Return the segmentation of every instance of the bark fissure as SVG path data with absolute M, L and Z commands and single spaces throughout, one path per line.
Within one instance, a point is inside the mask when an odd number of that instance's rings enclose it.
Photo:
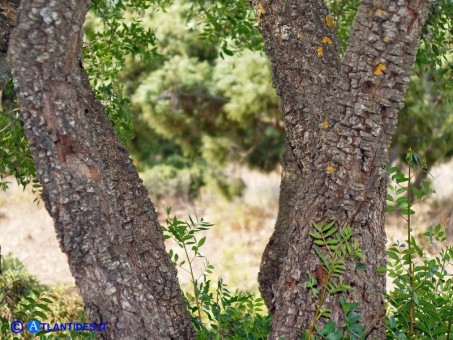
M 176 276 L 176 270 L 165 250 L 162 232 L 153 206 L 126 149 L 118 139 L 101 105 L 95 98 L 79 60 L 83 21 L 90 1 L 68 0 L 48 1 L 22 0 L 16 28 L 11 37 L 9 54 L 16 90 L 19 98 L 25 130 L 35 162 L 38 176 L 43 188 L 43 200 L 55 223 L 56 232 L 62 249 L 67 255 L 71 271 L 81 292 L 91 321 L 108 323 L 107 332 L 100 332 L 98 336 L 111 339 L 193 339 L 191 320 L 180 291 Z

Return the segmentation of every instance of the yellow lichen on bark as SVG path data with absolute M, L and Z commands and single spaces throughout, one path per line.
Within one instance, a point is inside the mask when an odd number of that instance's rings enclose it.
M 386 69 L 386 65 L 382 64 L 378 64 L 375 70 L 374 71 L 374 75 L 381 75 Z
M 322 43 L 325 43 L 329 45 L 333 45 L 331 44 L 333 43 L 331 39 L 326 36 L 324 36 L 322 40 Z
M 335 24 L 334 19 L 330 16 L 329 15 L 325 17 L 325 20 L 327 27 L 332 28 L 333 28 Z
M 258 25 L 262 24 L 261 23 L 261 19 L 262 15 L 263 15 L 267 12 L 266 11 L 263 6 L 261 2 L 259 2 L 257 6 L 258 7 L 257 12 L 257 16 L 256 20 Z
M 332 173 L 336 172 L 336 170 L 332 165 L 328 165 L 330 166 L 327 166 L 326 170 L 328 171 L 326 172 Z
M 329 122 L 326 118 L 321 125 L 321 128 L 326 129 L 329 127 Z
M 298 40 L 302 41 L 303 39 L 303 35 L 304 34 L 300 33 L 298 35 Z
M 322 47 L 318 47 L 317 49 L 317 53 L 318 57 L 323 57 L 323 49 Z
M 382 9 L 378 8 L 377 10 L 376 8 L 375 14 L 379 16 L 382 14 L 383 14 L 384 11 Z

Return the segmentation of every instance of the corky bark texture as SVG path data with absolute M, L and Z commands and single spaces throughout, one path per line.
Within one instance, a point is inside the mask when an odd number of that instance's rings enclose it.
M 10 0 L 6 1 L 0 2 L 0 92 L 3 90 L 10 77 L 10 70 L 9 65 L 6 58 L 8 49 L 9 38 L 15 23 L 17 11 L 19 4 L 20 0 Z M 0 102 L 1 104 L 1 97 Z
M 38 176 L 43 188 L 42 198 L 55 223 L 56 232 L 62 249 L 67 255 L 70 268 L 83 297 L 90 320 L 94 322 L 107 322 L 107 331 L 97 333 L 97 337 L 109 339 L 190 339 L 194 337 L 191 322 L 177 282 L 176 270 L 165 250 L 163 237 L 154 208 L 126 150 L 117 137 L 101 105 L 95 98 L 79 59 L 83 24 L 89 5 L 89 0 L 23 0 L 20 5 L 17 26 L 10 38 L 9 59 L 20 104 L 25 130 L 35 162 Z
M 286 143 L 285 145 L 281 161 L 282 168 L 280 189 L 279 202 L 279 209 L 274 231 L 263 253 L 258 279 L 260 286 L 260 292 L 269 310 L 272 308 L 272 281 L 279 276 L 280 270 L 287 253 L 287 247 L 289 234 L 286 229 L 291 223 L 295 200 L 301 181 L 300 169 L 290 146 Z
M 338 226 L 350 225 L 366 256 L 364 269 L 356 270 L 354 262 L 348 264 L 345 282 L 354 287 L 354 291 L 344 295 L 347 301 L 359 302 L 362 321 L 370 338 L 385 339 L 385 331 L 382 318 L 384 310 L 385 275 L 375 273 L 377 268 L 385 265 L 385 242 L 384 219 L 387 176 L 384 169 L 392 136 L 396 130 L 398 113 L 403 106 L 404 96 L 414 62 L 420 28 L 426 19 L 430 4 L 430 0 L 391 0 L 362 1 L 352 28 L 348 47 L 344 59 L 340 58 L 333 24 L 324 1 L 276 0 L 253 1 L 257 8 L 266 51 L 273 65 L 273 80 L 278 94 L 282 100 L 287 140 L 292 152 L 287 150 L 283 165 L 284 171 L 301 176 L 293 180 L 294 186 L 284 195 L 285 179 L 282 183 L 282 200 L 289 201 L 290 211 L 285 213 L 286 219 L 278 218 L 276 231 L 266 249 L 259 277 L 261 290 L 272 315 L 272 328 L 271 339 L 298 339 L 311 322 L 316 306 L 316 301 L 304 286 L 310 271 L 322 286 L 322 266 L 312 249 L 311 220 L 318 223 L 335 221 Z M 332 310 L 332 321 L 343 323 L 338 296 L 329 296 L 325 306 Z

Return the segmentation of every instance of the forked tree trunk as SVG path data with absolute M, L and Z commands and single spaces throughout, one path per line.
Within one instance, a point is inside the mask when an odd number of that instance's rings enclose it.
M 282 101 L 287 140 L 291 150 L 287 150 L 283 159 L 283 168 L 280 209 L 276 228 L 263 257 L 259 278 L 261 291 L 272 314 L 272 328 L 271 339 L 297 339 L 311 323 L 315 309 L 315 300 L 304 285 L 308 278 L 307 272 L 320 273 L 321 264 L 312 248 L 313 240 L 309 235 L 311 222 L 326 222 L 335 221 L 338 226 L 350 225 L 366 256 L 364 269 L 356 270 L 353 262 L 348 264 L 344 281 L 354 287 L 353 291 L 345 295 L 346 300 L 360 303 L 360 310 L 367 334 L 372 338 L 384 339 L 383 309 L 385 285 L 385 275 L 375 273 L 377 268 L 385 265 L 385 237 L 384 224 L 385 200 L 387 177 L 384 169 L 392 135 L 396 132 L 397 114 L 401 109 L 414 62 L 420 28 L 426 19 L 430 0 L 392 1 L 386 0 L 362 1 L 352 28 L 348 47 L 344 58 L 340 60 L 338 44 L 326 5 L 322 0 L 269 0 L 253 2 L 257 7 L 266 51 L 273 65 L 273 82 Z M 332 320 L 341 323 L 343 318 L 337 297 L 329 297 L 325 305 L 332 310 Z
M 67 255 L 70 268 L 80 290 L 91 322 L 108 322 L 107 332 L 99 332 L 98 337 L 112 339 L 193 339 L 191 319 L 184 303 L 177 280 L 176 270 L 165 250 L 163 237 L 154 208 L 130 158 L 128 153 L 117 137 L 101 105 L 95 98 L 79 59 L 82 36 L 82 27 L 89 4 L 89 0 L 60 0 L 54 1 L 22 0 L 19 10 L 17 26 L 10 39 L 9 58 L 22 113 L 25 130 L 35 162 L 38 176 L 43 188 L 43 200 L 55 223 L 56 232 L 62 249 Z

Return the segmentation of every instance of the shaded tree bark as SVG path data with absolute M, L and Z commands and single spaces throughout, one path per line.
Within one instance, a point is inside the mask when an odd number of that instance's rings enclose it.
M 311 221 L 319 223 L 335 221 L 338 226 L 350 225 L 366 256 L 364 269 L 358 270 L 353 262 L 348 264 L 344 281 L 353 286 L 355 290 L 345 295 L 346 300 L 360 303 L 362 322 L 371 338 L 385 339 L 385 331 L 382 319 L 386 276 L 375 273 L 377 268 L 385 265 L 385 242 L 384 219 L 387 176 L 384 169 L 392 136 L 396 132 L 397 115 L 403 106 L 404 96 L 414 62 L 420 28 L 426 19 L 430 0 L 398 1 L 381 0 L 373 1 L 362 1 L 352 28 L 348 47 L 344 59 L 340 59 L 337 42 L 326 5 L 321 0 L 305 1 L 271 0 L 253 3 L 258 6 L 265 49 L 273 64 L 273 80 L 278 94 L 282 100 L 287 140 L 298 169 L 294 172 L 298 177 L 287 192 L 284 174 L 295 165 L 285 166 L 289 158 L 283 158 L 283 168 L 280 209 L 290 210 L 280 212 L 275 231 L 265 251 L 259 276 L 261 290 L 272 315 L 272 328 L 271 339 L 297 339 L 312 321 L 316 303 L 304 285 L 308 278 L 307 272 L 316 274 L 322 266 L 312 248 L 312 240 L 309 235 Z M 338 298 L 330 296 L 324 306 L 332 310 L 332 320 L 341 324 L 343 320 Z
M 283 152 L 281 162 L 282 168 L 280 189 L 279 202 L 279 209 L 274 231 L 263 253 L 258 277 L 260 292 L 269 310 L 272 310 L 272 301 L 273 297 L 272 288 L 272 284 L 279 274 L 288 250 L 287 246 L 289 241 L 288 227 L 291 223 L 296 197 L 298 191 L 301 183 L 301 172 L 291 147 L 286 142 Z
M 190 339 L 194 336 L 190 317 L 178 285 L 175 268 L 165 250 L 163 237 L 154 208 L 130 158 L 128 153 L 117 137 L 101 105 L 95 98 L 79 59 L 82 36 L 82 27 L 89 4 L 89 0 L 61 0 L 55 1 L 23 0 L 20 5 L 17 25 L 10 39 L 9 59 L 21 108 L 24 127 L 34 159 L 38 176 L 43 188 L 43 200 L 54 221 L 61 248 L 67 255 L 70 268 L 83 297 L 90 320 L 94 322 L 108 322 L 107 331 L 97 333 L 101 338 L 116 339 Z
M 0 3 L 0 109 L 4 110 L 2 98 L 3 96 L 3 91 L 6 85 L 10 78 L 10 70 L 9 65 L 6 58 L 8 49 L 9 38 L 15 23 L 17 11 L 20 1 L 18 0 L 8 0 Z

